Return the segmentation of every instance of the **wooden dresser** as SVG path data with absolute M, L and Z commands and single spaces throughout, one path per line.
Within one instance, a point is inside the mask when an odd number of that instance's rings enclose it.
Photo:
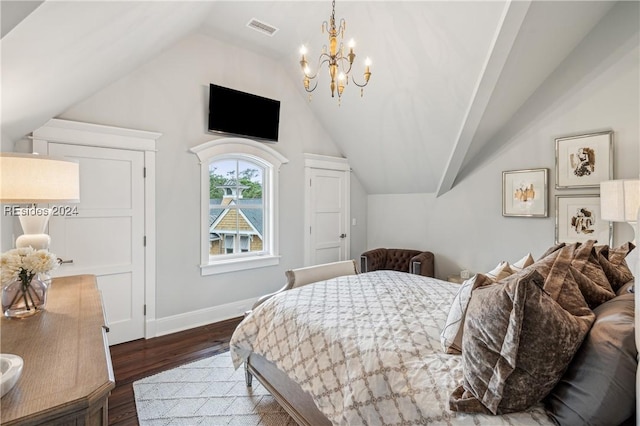
M 0 352 L 19 355 L 24 359 L 23 373 L 15 386 L 0 401 L 0 424 L 5 425 L 107 425 L 107 400 L 115 383 L 109 350 L 104 327 L 105 323 L 101 299 L 94 276 L 89 275 L 54 278 L 49 292 L 46 310 L 32 317 L 23 319 L 13 319 L 1 318 L 0 323 Z

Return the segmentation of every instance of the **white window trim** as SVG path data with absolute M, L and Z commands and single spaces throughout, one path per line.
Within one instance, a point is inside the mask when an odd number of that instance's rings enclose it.
M 279 170 L 281 165 L 288 163 L 287 159 L 268 145 L 244 138 L 222 138 L 207 142 L 191 148 L 190 151 L 197 155 L 200 161 L 201 171 L 201 255 L 200 267 L 202 276 L 277 265 L 280 259 L 278 240 L 278 206 Z M 268 191 L 268 196 L 264 201 L 264 209 L 269 212 L 269 217 L 265 224 L 264 234 L 270 246 L 265 252 L 271 254 L 262 254 L 241 253 L 242 256 L 227 258 L 220 260 L 212 259 L 209 253 L 209 165 L 213 157 L 234 156 L 245 155 L 264 165 L 265 173 L 263 185 Z

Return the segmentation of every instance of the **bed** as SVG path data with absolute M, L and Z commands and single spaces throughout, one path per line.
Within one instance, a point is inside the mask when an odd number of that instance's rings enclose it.
M 490 413 L 451 411 L 450 397 L 465 380 L 463 357 L 443 351 L 441 333 L 448 319 L 452 303 L 458 296 L 460 285 L 432 278 L 395 271 L 374 271 L 368 273 L 340 276 L 278 293 L 255 308 L 238 327 L 231 340 L 231 355 L 236 369 L 244 363 L 249 385 L 252 375 L 258 379 L 300 425 L 410 424 L 438 424 L 511 425 L 554 424 L 541 401 L 524 410 L 496 415 Z

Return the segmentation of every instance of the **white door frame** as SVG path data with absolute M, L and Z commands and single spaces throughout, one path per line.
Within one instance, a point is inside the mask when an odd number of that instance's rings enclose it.
M 44 125 L 33 132 L 33 152 L 48 155 L 48 143 L 52 142 L 68 144 L 140 151 L 144 152 L 145 179 L 144 184 L 144 229 L 146 241 L 145 252 L 144 280 L 145 284 L 144 301 L 146 307 L 145 326 L 145 338 L 155 337 L 156 333 L 156 239 L 155 206 L 155 162 L 156 142 L 163 135 L 160 133 L 122 128 L 58 119 L 51 119 Z
M 312 219 L 311 196 L 310 185 L 312 169 L 320 169 L 340 171 L 344 172 L 344 179 L 345 187 L 343 193 L 345 197 L 343 201 L 345 206 L 344 229 L 348 231 L 345 240 L 345 255 L 349 257 L 350 249 L 350 228 L 349 224 L 350 220 L 350 173 L 351 169 L 346 158 L 336 157 L 314 154 L 310 154 L 304 153 L 305 169 L 305 195 L 304 246 L 304 266 L 311 266 L 311 239 L 310 230 Z

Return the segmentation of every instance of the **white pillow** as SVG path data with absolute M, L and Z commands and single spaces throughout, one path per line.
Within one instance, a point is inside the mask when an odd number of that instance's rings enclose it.
M 512 264 L 510 264 L 511 269 L 516 273 L 529 266 L 533 264 L 535 261 L 531 253 L 527 253 L 525 256 L 516 262 Z
M 498 264 L 494 269 L 484 274 L 495 282 L 496 282 L 513 274 L 515 272 L 511 268 L 508 262 L 503 261 Z
M 444 327 L 440 335 L 442 347 L 445 353 L 452 354 L 461 354 L 463 329 L 466 311 L 470 300 L 472 291 L 477 288 L 486 285 L 492 284 L 493 280 L 485 275 L 481 274 L 477 274 L 462 283 L 453 301 Z

